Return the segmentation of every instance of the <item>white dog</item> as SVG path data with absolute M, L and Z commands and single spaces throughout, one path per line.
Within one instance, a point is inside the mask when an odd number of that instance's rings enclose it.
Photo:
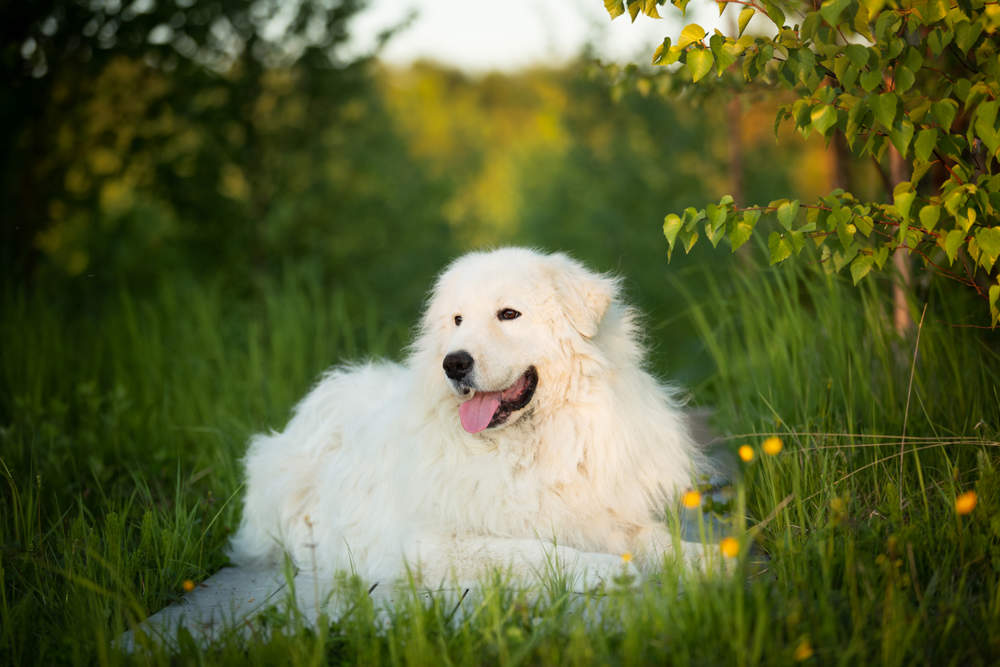
M 568 256 L 516 248 L 466 254 L 451 264 L 437 280 L 407 360 L 402 364 L 383 362 L 341 367 L 330 371 L 298 405 L 284 432 L 254 436 L 245 460 L 247 487 L 242 523 L 232 542 L 231 557 L 240 565 L 277 561 L 285 551 L 299 567 L 326 572 L 348 570 L 374 580 L 399 578 L 412 568 L 433 584 L 449 577 L 468 582 L 495 566 L 526 579 L 545 573 L 554 561 L 582 576 L 584 586 L 622 574 L 622 554 L 631 553 L 639 567 L 656 567 L 673 543 L 662 518 L 674 495 L 689 485 L 702 461 L 671 391 L 644 371 L 634 312 L 620 302 L 618 279 L 593 273 Z

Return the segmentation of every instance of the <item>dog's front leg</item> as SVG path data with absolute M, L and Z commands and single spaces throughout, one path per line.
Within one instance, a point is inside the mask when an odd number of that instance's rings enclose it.
M 618 556 L 583 551 L 541 540 L 479 536 L 440 538 L 427 537 L 416 541 L 406 553 L 407 564 L 417 572 L 424 585 L 468 585 L 480 583 L 492 573 L 498 571 L 509 578 L 513 585 L 526 585 L 559 581 L 563 576 L 569 589 L 580 592 L 589 591 L 601 585 L 615 585 L 624 576 L 635 582 L 639 576 L 632 564 Z

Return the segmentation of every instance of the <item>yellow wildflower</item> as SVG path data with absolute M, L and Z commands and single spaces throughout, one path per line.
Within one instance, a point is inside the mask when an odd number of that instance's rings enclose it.
M 803 638 L 796 647 L 794 654 L 794 661 L 801 662 L 806 660 L 813 656 L 814 652 L 810 642 L 808 638 Z
M 195 583 L 191 580 L 185 580 L 182 585 L 184 591 L 189 592 L 193 591 L 195 587 Z
M 685 507 L 691 509 L 699 507 L 701 503 L 701 494 L 696 490 L 692 490 L 685 492 L 682 498 L 682 502 Z
M 724 557 L 729 558 L 734 558 L 739 555 L 740 548 L 739 543 L 734 537 L 726 537 L 720 541 L 720 550 Z
M 957 497 L 955 505 L 956 512 L 961 515 L 965 515 L 971 513 L 974 509 L 977 503 L 977 495 L 975 491 L 968 491 Z
M 783 448 L 783 443 L 780 438 L 772 436 L 763 441 L 762 448 L 764 452 L 772 456 L 779 454 Z
M 754 457 L 754 451 L 752 447 L 748 445 L 742 445 L 738 450 L 738 454 L 741 459 L 745 462 L 750 462 Z

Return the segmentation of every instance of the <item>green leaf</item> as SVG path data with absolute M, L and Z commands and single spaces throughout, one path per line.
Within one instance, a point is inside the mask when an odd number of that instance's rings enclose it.
M 811 123 L 811 102 L 806 99 L 798 99 L 793 105 L 792 112 L 795 122 L 796 128 L 808 128 Z
M 945 132 L 949 131 L 956 115 L 958 106 L 957 102 L 949 98 L 933 102 L 931 109 L 932 114 Z
M 699 237 L 697 231 L 685 231 L 682 235 L 682 240 L 684 244 L 685 253 L 688 254 L 691 250 L 697 241 Z
M 965 108 L 970 109 L 976 106 L 986 98 L 992 95 L 990 88 L 983 81 L 979 81 L 974 85 L 969 87 L 968 91 L 965 95 Z M 956 88 L 958 87 L 956 83 Z
M 924 65 L 924 57 L 920 50 L 911 46 L 907 48 L 906 54 L 903 61 L 905 66 L 913 73 L 917 72 Z
M 835 27 L 838 25 L 841 13 L 850 5 L 851 0 L 825 0 L 822 4 L 819 11 L 825 21 L 831 26 Z
M 883 125 L 886 130 L 892 130 L 897 112 L 899 98 L 894 92 L 888 92 L 880 95 L 875 96 L 871 103 L 872 108 L 879 123 Z
M 640 11 L 639 0 L 626 0 L 626 4 L 628 12 L 631 20 L 634 24 L 634 22 Z
M 871 270 L 875 260 L 871 255 L 865 254 L 859 254 L 851 264 L 850 269 L 854 285 L 857 285 Z
M 928 161 L 936 146 L 938 134 L 937 130 L 932 128 L 928 128 L 921 131 L 918 135 L 914 145 L 914 154 L 919 160 Z
M 744 219 L 736 223 L 733 227 L 728 236 L 734 254 L 737 249 L 747 242 L 751 237 L 753 229 L 753 224 L 746 222 L 746 215 Z
M 976 118 L 974 128 L 977 135 L 987 147 L 990 156 L 995 155 L 1000 144 L 1000 133 L 996 130 L 995 125 L 998 109 L 1000 102 L 992 100 L 980 104 L 975 113 Z
M 1000 106 L 1000 102 L 994 100 L 981 103 L 976 110 L 976 129 L 978 133 L 981 125 L 983 129 L 993 129 Z
M 912 87 L 915 81 L 915 75 L 906 65 L 897 67 L 894 78 L 895 88 L 896 92 L 901 94 L 904 93 Z
M 869 52 L 867 48 L 858 44 L 850 44 L 845 47 L 845 53 L 848 59 L 859 69 L 867 65 L 869 57 Z
M 882 269 L 887 259 L 889 254 L 889 250 L 888 246 L 883 246 L 874 252 L 874 259 L 875 263 L 879 270 Z
M 775 4 L 766 0 L 762 0 L 765 8 L 765 12 L 769 19 L 780 29 L 784 27 L 785 20 L 785 16 L 781 9 Z
M 858 253 L 858 247 L 856 244 L 852 244 L 843 251 L 835 251 L 833 254 L 833 262 L 834 270 L 838 272 L 852 260 Z
M 787 236 L 792 246 L 794 254 L 798 254 L 802 250 L 806 242 L 806 237 L 802 232 L 793 230 L 789 232 Z
M 714 34 L 710 41 L 710 49 L 715 60 L 717 73 L 720 77 L 726 69 L 736 61 L 737 57 L 730 49 L 724 48 L 732 42 L 727 42 L 726 38 L 718 34 Z
M 974 263 L 978 265 L 981 257 L 981 251 L 977 240 L 974 235 L 968 242 L 967 249 L 968 254 Z
M 914 3 L 914 8 L 921 19 L 924 25 L 930 25 L 944 18 L 947 14 L 947 7 L 944 0 L 927 0 L 926 2 L 918 3 Z
M 652 64 L 655 65 L 661 64 L 665 55 L 670 52 L 671 42 L 670 37 L 666 37 L 660 45 L 655 49 L 652 60 Z
M 971 23 L 966 21 L 955 24 L 955 43 L 962 52 L 968 52 L 979 38 L 983 30 L 983 23 L 979 21 Z
M 839 78 L 844 89 L 848 90 L 853 88 L 857 80 L 859 72 L 858 68 L 851 63 L 843 72 Z
M 707 221 L 704 228 L 706 238 L 707 238 L 714 248 L 725 235 L 725 234 L 715 228 Z
M 950 28 L 936 28 L 928 34 L 927 39 L 928 44 L 934 56 L 939 56 L 942 52 L 952 41 L 954 33 Z
M 871 33 L 870 28 L 870 16 L 867 8 L 863 4 L 859 3 L 852 24 L 853 29 L 859 34 L 863 36 L 871 42 L 875 41 L 874 37 Z
M 896 59 L 903 51 L 906 47 L 906 42 L 903 38 L 896 36 L 889 39 L 888 49 L 884 51 L 889 60 Z
M 889 41 L 891 36 L 897 32 L 898 26 L 902 19 L 892 11 L 882 11 L 876 20 L 875 32 L 876 42 L 885 42 Z M 872 7 L 869 7 L 870 12 Z
M 819 27 L 822 18 L 818 12 L 812 11 L 806 14 L 801 24 L 799 33 L 801 41 L 805 42 L 813 40 Z
M 677 236 L 682 226 L 682 220 L 678 215 L 670 213 L 665 217 L 663 225 L 663 232 L 668 243 L 668 259 L 674 248 Z
M 988 294 L 991 317 L 991 326 L 995 326 L 1000 320 L 1000 308 L 997 307 L 997 303 L 1000 298 L 1000 285 L 994 285 L 989 288 Z
M 645 0 L 643 7 L 643 13 L 652 18 L 658 19 L 662 17 L 658 14 L 657 5 L 657 0 Z
M 862 89 L 868 92 L 872 92 L 882 84 L 882 76 L 881 72 L 874 68 L 871 70 L 861 73 L 859 79 Z
M 842 246 L 846 249 L 854 244 L 854 238 L 857 232 L 857 226 L 850 221 L 850 211 L 846 208 L 841 210 L 848 211 L 848 215 L 846 219 L 838 215 L 837 230 L 837 234 Z
M 604 0 L 604 5 L 612 20 L 616 18 L 624 13 L 624 5 L 622 0 Z
M 790 231 L 797 216 L 800 208 L 800 203 L 798 199 L 780 204 L 777 209 L 777 217 L 780 223 L 785 229 Z
M 955 187 L 944 197 L 944 205 L 949 214 L 955 217 L 959 216 L 959 209 L 965 204 L 967 197 L 965 190 L 959 187 Z
M 896 210 L 902 218 L 904 222 L 910 221 L 910 210 L 916 194 L 913 190 L 910 182 L 905 181 L 900 183 L 894 188 L 893 199 L 893 204 Z
M 692 78 L 692 82 L 697 82 L 702 78 L 711 70 L 713 63 L 713 56 L 710 50 L 706 49 L 698 49 L 687 52 L 687 66 Z
M 909 234 L 909 223 L 905 220 L 899 227 L 897 231 L 895 241 L 898 246 L 906 245 L 907 247 L 912 248 L 908 241 L 912 235 Z
M 755 14 L 754 9 L 750 7 L 745 7 L 740 13 L 738 19 L 738 36 L 742 36 L 749 22 Z
M 682 220 L 684 226 L 684 230 L 689 232 L 695 230 L 697 227 L 697 223 L 705 217 L 705 212 L 692 207 L 686 207 L 683 213 Z
M 798 48 L 793 51 L 795 63 L 794 67 L 796 71 L 798 80 L 811 89 L 815 89 L 818 85 L 821 77 L 817 72 L 815 55 L 812 50 L 805 48 Z M 831 102 L 835 93 L 831 87 L 826 87 L 816 92 L 822 102 Z M 824 99 L 824 95 L 829 95 L 828 99 Z
M 776 232 L 771 232 L 768 239 L 769 259 L 771 265 L 777 264 L 788 258 L 792 253 L 792 247 L 788 240 Z
M 718 230 L 726 221 L 728 212 L 725 207 L 712 204 L 710 204 L 705 208 L 707 223 L 713 231 Z
M 919 219 L 923 228 L 928 231 L 932 231 L 937 224 L 940 217 L 940 206 L 935 204 L 929 204 L 922 207 L 919 213 Z
M 977 218 L 977 212 L 975 208 L 968 207 L 965 212 L 965 216 L 957 216 L 956 221 L 963 230 L 963 231 L 968 232 L 975 222 Z
M 678 46 L 683 48 L 695 42 L 699 42 L 705 37 L 706 33 L 704 29 L 699 24 L 689 24 L 682 29 L 678 42 Z
M 904 117 L 893 129 L 890 133 L 890 139 L 903 158 L 907 157 L 909 146 L 914 133 L 914 124 Z
M 957 256 L 957 252 L 960 246 L 964 243 L 965 237 L 965 232 L 960 229 L 953 229 L 946 235 L 944 242 L 944 249 L 949 259 L 950 263 L 954 263 Z
M 1000 227 L 994 227 L 992 228 L 979 228 L 976 230 L 975 237 L 981 251 L 980 264 L 989 272 L 1000 256 Z
M 819 105 L 812 110 L 810 118 L 813 128 L 823 136 L 827 136 L 827 131 L 837 123 L 838 117 L 836 109 L 831 105 Z
M 934 163 L 932 162 L 915 160 L 911 177 L 912 182 L 919 183 L 923 178 Z

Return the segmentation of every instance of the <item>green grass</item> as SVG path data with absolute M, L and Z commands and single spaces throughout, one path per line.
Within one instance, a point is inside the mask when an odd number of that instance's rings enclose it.
M 791 664 L 807 642 L 816 664 L 991 664 L 1000 659 L 1000 354 L 997 334 L 958 326 L 981 304 L 964 304 L 954 293 L 931 288 L 914 365 L 914 339 L 898 340 L 890 329 L 882 285 L 869 279 L 860 291 L 796 266 L 741 274 L 683 271 L 668 286 L 687 295 L 688 311 L 678 315 L 697 329 L 710 370 L 665 369 L 702 378 L 691 390 L 696 401 L 716 407 L 718 428 L 733 449 L 746 442 L 758 450 L 736 488 L 737 508 L 746 507 L 746 530 L 733 530 L 747 552 L 749 545 L 768 556 L 766 571 L 741 558 L 732 577 L 677 576 L 672 567 L 634 593 L 612 592 L 594 603 L 566 593 L 556 580 L 541 596 L 522 595 L 496 584 L 456 616 L 453 606 L 414 595 L 391 611 L 392 623 L 381 627 L 359 583 L 351 613 L 313 630 L 282 608 L 265 615 L 260 626 L 283 628 L 248 645 L 233 637 L 205 650 L 185 641 L 179 658 L 160 651 L 137 661 L 160 663 L 643 664 Z M 383 312 L 376 301 L 292 275 L 235 294 L 222 284 L 202 285 L 180 279 L 143 292 L 125 289 L 116 295 L 73 300 L 54 291 L 9 290 L 3 295 L 0 333 L 0 662 L 7 664 L 113 664 L 133 660 L 110 649 L 110 640 L 149 613 L 180 598 L 182 581 L 204 579 L 224 563 L 223 546 L 238 518 L 239 460 L 249 433 L 283 425 L 289 410 L 323 368 L 341 359 L 399 354 L 413 315 Z M 974 488 L 980 503 L 969 516 L 955 515 L 955 496 Z M 759 442 L 772 432 L 784 439 L 784 451 L 774 458 L 760 453 Z M 674 322 L 649 322 L 650 342 L 665 346 Z M 587 613 L 588 604 L 602 604 L 602 614 Z

